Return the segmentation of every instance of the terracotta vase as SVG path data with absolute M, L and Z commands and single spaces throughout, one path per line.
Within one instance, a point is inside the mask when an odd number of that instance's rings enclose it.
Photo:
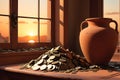
M 116 48 L 118 40 L 118 32 L 117 30 L 118 26 L 116 21 L 111 19 L 112 18 L 89 18 L 87 19 L 81 23 L 81 30 L 79 38 L 81 50 L 82 50 L 83 54 L 88 62 L 91 64 L 104 65 L 102 64 L 106 65 L 108 64 L 112 57 Z M 115 23 L 115 29 L 114 29 L 109 26 L 111 22 Z M 83 28 L 85 24 L 87 24 L 89 25 L 85 28 Z

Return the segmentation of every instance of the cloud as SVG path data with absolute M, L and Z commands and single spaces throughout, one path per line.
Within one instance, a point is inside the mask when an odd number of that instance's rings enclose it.
M 8 24 L 10 23 L 6 23 L 4 24 Z
M 107 12 L 106 15 L 120 15 L 120 12 Z
M 10 24 L 7 22 L 0 22 L 0 23 L 5 24 Z
M 29 22 L 24 21 L 20 21 L 17 23 L 23 24 L 27 24 Z

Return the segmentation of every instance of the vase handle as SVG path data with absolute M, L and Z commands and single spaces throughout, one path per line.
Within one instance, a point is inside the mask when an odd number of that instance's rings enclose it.
M 82 30 L 84 25 L 88 24 L 87 23 L 87 21 L 83 21 L 80 26 L 80 30 Z
M 118 34 L 118 25 L 116 21 L 114 20 L 110 21 L 113 22 L 114 22 L 116 26 L 115 25 L 115 30 Z

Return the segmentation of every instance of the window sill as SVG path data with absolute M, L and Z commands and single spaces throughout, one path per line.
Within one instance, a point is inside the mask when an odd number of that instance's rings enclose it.
M 34 59 L 38 57 L 43 53 L 46 51 L 44 50 L 40 50 L 42 51 L 35 51 L 21 52 L 15 52 L 5 53 L 1 53 L 0 51 L 0 66 L 3 65 L 7 65 L 11 64 L 22 63 L 30 61 L 32 59 Z

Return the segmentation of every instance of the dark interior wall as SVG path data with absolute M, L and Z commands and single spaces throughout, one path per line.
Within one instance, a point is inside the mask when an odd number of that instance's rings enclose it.
M 67 33 L 68 37 L 64 40 L 68 40 L 65 42 L 68 42 L 67 45 L 68 48 L 73 51 L 77 53 L 82 55 L 82 53 L 80 47 L 79 40 L 80 26 L 81 22 L 85 20 L 86 18 L 95 17 L 102 17 L 103 10 L 103 6 L 102 3 L 103 5 L 103 0 L 66 0 L 68 1 L 64 4 L 66 5 L 67 3 L 67 8 L 65 8 L 66 10 L 65 9 L 66 14 L 65 17 L 67 18 L 64 22 L 68 24 L 66 25 L 65 25 Z
M 82 53 L 80 49 L 79 40 L 80 27 L 80 23 L 84 20 L 89 17 L 89 0 L 69 0 L 68 3 L 68 29 L 67 27 L 68 31 L 68 42 L 69 44 L 68 45 L 69 49 L 77 53 L 82 55 Z
M 55 14 L 56 12 L 55 22 L 56 20 L 55 24 L 56 28 L 55 26 L 56 30 L 56 39 L 55 43 L 57 43 L 54 45 L 61 45 L 61 42 L 62 42 L 63 46 L 66 48 L 70 49 L 71 51 L 75 51 L 74 52 L 82 55 L 82 54 L 79 42 L 79 41 L 80 25 L 82 21 L 83 21 L 87 18 L 92 17 L 97 17 L 102 16 L 102 6 L 99 5 L 101 5 L 103 0 L 61 0 L 62 1 L 64 1 L 64 6 L 63 8 L 59 5 L 60 3 L 60 0 L 57 0 L 56 1 L 56 7 L 55 7 L 56 9 Z M 61 22 L 60 21 L 61 19 L 59 18 L 64 17 L 63 23 L 62 24 L 64 25 L 60 26 Z M 64 12 L 64 14 L 60 14 L 60 10 L 63 10 Z M 60 27 L 63 27 L 64 29 L 64 31 L 62 31 L 61 32 Z M 62 36 L 61 38 L 60 34 L 64 34 L 63 38 Z M 61 41 L 59 40 L 63 39 L 63 42 Z

